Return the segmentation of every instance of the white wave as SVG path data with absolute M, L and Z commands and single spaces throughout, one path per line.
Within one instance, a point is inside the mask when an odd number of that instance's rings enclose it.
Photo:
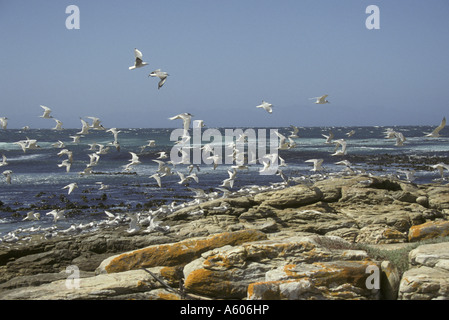
M 355 146 L 352 148 L 356 149 L 360 149 L 373 150 L 389 150 L 394 148 L 391 147 L 373 147 L 361 146 L 359 147 Z
M 45 154 L 24 154 L 24 155 L 16 157 L 8 157 L 8 161 L 24 161 L 38 159 L 44 158 L 49 156 Z

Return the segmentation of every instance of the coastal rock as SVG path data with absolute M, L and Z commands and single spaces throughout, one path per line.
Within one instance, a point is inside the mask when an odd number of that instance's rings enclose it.
M 405 234 L 401 232 L 394 228 L 392 228 L 386 225 L 378 224 L 370 225 L 365 227 L 361 228 L 355 241 L 358 243 L 378 244 L 401 243 L 406 242 L 407 238 Z
M 304 237 L 293 237 L 282 239 L 275 239 L 245 243 L 236 247 L 224 247 L 206 252 L 199 258 L 186 265 L 184 269 L 185 287 L 188 292 L 215 298 L 235 298 L 242 299 L 246 297 L 251 284 L 267 281 L 272 281 L 273 278 L 285 280 L 294 279 L 295 275 L 302 274 L 320 275 L 322 282 L 316 280 L 314 289 L 337 283 L 336 287 L 343 285 L 346 293 L 341 295 L 347 297 L 348 283 L 357 283 L 353 293 L 359 297 L 366 295 L 359 290 L 360 281 L 365 281 L 368 275 L 366 271 L 368 257 L 365 251 L 347 249 L 351 245 L 339 237 L 313 236 L 306 236 Z M 317 290 L 315 298 L 324 294 L 322 290 Z M 254 294 L 250 292 L 250 298 L 255 298 Z M 297 269 L 290 269 L 293 264 Z M 366 297 L 372 298 L 371 292 Z M 354 272 L 354 268 L 359 271 Z
M 367 270 L 368 266 L 380 267 L 378 264 L 367 261 L 333 261 L 331 262 L 315 262 L 311 264 L 292 264 L 284 266 L 267 273 L 265 281 L 256 282 L 249 285 L 247 298 L 250 300 L 264 300 L 268 299 L 275 300 L 352 300 L 379 299 L 380 291 L 368 289 L 366 284 L 368 275 Z
M 129 252 L 124 253 L 110 257 L 101 263 L 97 270 L 97 273 L 111 273 L 120 272 L 142 268 L 146 268 L 160 266 L 170 266 L 183 265 L 198 257 L 204 252 L 209 250 L 227 245 L 237 245 L 244 242 L 266 239 L 266 235 L 260 231 L 250 230 L 244 230 L 231 233 L 223 233 L 212 236 L 208 238 L 204 238 L 188 239 L 177 243 L 152 246 Z
M 401 280 L 398 299 L 401 300 L 447 300 L 449 296 L 449 272 L 434 268 L 424 266 L 416 268 L 413 268 L 405 272 Z
M 448 236 L 449 234 L 449 221 L 430 221 L 419 225 L 413 226 L 409 229 L 408 236 L 408 241 L 413 242 L 432 238 Z
M 422 245 L 409 252 L 409 262 L 412 268 L 406 271 L 403 276 L 400 283 L 398 300 L 432 300 L 449 299 L 449 242 L 430 244 Z
M 449 209 L 449 188 L 446 184 L 442 186 L 438 186 L 430 187 L 427 193 L 428 197 L 428 199 L 429 207 L 432 208 L 441 210 L 442 209 Z
M 428 208 L 429 204 L 429 201 L 427 196 L 418 196 L 416 199 L 416 203 L 417 203 L 423 206 L 424 207 Z
M 30 275 L 26 276 L 16 277 L 10 280 L 0 284 L 0 292 L 5 290 L 9 290 L 18 288 L 23 287 L 33 287 L 52 282 L 59 280 L 66 279 L 68 274 L 62 273 L 37 273 L 39 274 Z
M 449 243 L 447 242 L 440 243 L 421 245 L 415 249 L 411 250 L 409 254 L 409 261 L 412 266 L 425 266 L 434 268 L 438 268 L 449 272 Z
M 263 193 L 258 194 L 254 197 L 254 201 L 276 208 L 298 207 L 316 202 L 320 200 L 322 195 L 319 189 L 312 188 L 305 186 L 301 185 L 297 185 L 287 189 L 282 189 L 282 190 Z
M 50 239 L 34 238 L 26 242 L 0 243 L 0 297 L 35 299 L 46 297 L 50 299 L 182 299 L 183 295 L 159 284 L 137 287 L 137 277 L 148 280 L 143 274 L 141 268 L 152 270 L 174 289 L 184 277 L 184 289 L 186 293 L 214 299 L 341 299 L 393 299 L 446 298 L 444 279 L 448 260 L 440 247 L 437 253 L 427 248 L 424 254 L 417 250 L 410 257 L 410 269 L 405 273 L 407 281 L 403 283 L 396 268 L 391 262 L 373 260 L 366 251 L 358 249 L 362 243 L 383 248 L 448 235 L 449 225 L 446 197 L 449 187 L 444 185 L 416 185 L 391 178 L 360 175 L 361 176 L 329 177 L 315 182 L 287 187 L 253 188 L 243 196 L 240 192 L 225 198 L 196 199 L 191 206 L 180 206 L 178 210 L 160 216 L 160 222 L 168 229 L 148 232 L 143 229 L 131 234 L 127 232 L 127 223 L 117 227 L 105 228 L 91 233 L 74 235 L 62 234 Z M 86 291 L 74 294 L 60 288 L 67 276 L 65 268 L 74 265 L 79 268 Z M 377 291 L 368 290 L 362 281 L 370 275 L 363 270 L 370 263 L 381 269 L 381 289 Z M 123 284 L 124 278 L 116 278 L 129 273 L 131 284 Z M 431 278 L 424 278 L 425 267 L 432 269 Z M 101 279 L 111 286 L 99 284 Z M 118 290 L 118 284 L 128 289 Z
M 172 241 L 176 241 L 176 237 L 168 238 L 168 237 L 156 234 L 150 237 L 146 235 L 136 235 L 130 236 L 126 233 L 125 228 L 121 227 L 113 230 L 106 229 L 97 233 L 72 236 L 60 236 L 51 240 L 38 239 L 24 243 L 16 243 L 0 249 L 0 283 L 8 281 L 16 277 L 21 276 L 25 277 L 42 273 L 58 273 L 65 270 L 68 265 L 76 265 L 83 271 L 95 271 L 102 261 L 115 253 L 127 251 L 148 246 L 154 244 L 166 243 Z
M 154 289 L 158 289 L 163 286 L 150 275 L 146 272 L 142 270 L 133 270 L 124 272 L 111 274 L 105 274 L 79 279 L 78 283 L 73 282 L 73 280 L 69 279 L 60 280 L 34 287 L 22 288 L 16 289 L 2 295 L 2 299 L 7 300 L 89 300 L 108 299 L 122 297 L 130 298 L 134 294 L 150 292 Z M 153 268 L 151 271 L 157 275 L 160 268 Z

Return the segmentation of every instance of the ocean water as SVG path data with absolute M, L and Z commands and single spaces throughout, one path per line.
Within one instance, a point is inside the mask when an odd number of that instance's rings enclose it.
M 11 184 L 7 184 L 5 175 L 0 175 L 0 238 L 11 231 L 32 226 L 54 226 L 52 217 L 45 214 L 56 208 L 64 208 L 68 218 L 58 221 L 58 227 L 64 228 L 72 224 L 85 223 L 106 219 L 105 210 L 113 212 L 135 212 L 152 209 L 164 204 L 179 203 L 192 200 L 194 193 L 188 187 L 201 189 L 214 193 L 228 175 L 231 164 L 220 164 L 215 170 L 211 164 L 199 163 L 199 171 L 195 168 L 199 181 L 191 181 L 188 186 L 180 184 L 178 175 L 163 177 L 161 188 L 151 176 L 158 170 L 158 164 L 154 161 L 161 150 L 170 153 L 175 143 L 169 139 L 174 129 L 160 128 L 154 129 L 144 128 L 140 129 L 119 129 L 118 140 L 120 144 L 120 151 L 110 144 L 114 138 L 110 132 L 92 130 L 81 138 L 78 144 L 71 139 L 80 129 L 67 129 L 60 131 L 46 129 L 14 130 L 0 130 L 0 155 L 6 155 L 8 165 L 0 166 L 0 173 L 9 170 L 13 171 Z M 423 126 L 391 127 L 407 138 L 402 146 L 395 146 L 395 139 L 385 139 L 388 127 L 371 127 L 300 127 L 297 138 L 293 139 L 297 145 L 291 149 L 278 151 L 279 156 L 285 160 L 287 166 L 279 168 L 289 177 L 304 177 L 318 174 L 311 171 L 312 165 L 304 161 L 316 158 L 323 159 L 324 174 L 337 174 L 345 168 L 334 163 L 345 159 L 351 162 L 354 168 L 378 175 L 398 175 L 405 179 L 400 169 L 412 169 L 416 170 L 414 184 L 440 182 L 440 174 L 429 166 L 441 162 L 446 162 L 449 150 L 449 135 L 444 127 L 439 138 L 426 138 L 423 133 L 432 131 L 433 127 Z M 249 170 L 239 170 L 232 191 L 251 185 L 268 185 L 282 182 L 280 175 L 262 175 L 258 172 L 263 166 L 258 163 L 249 166 Z M 93 142 L 110 148 L 106 154 L 101 155 L 98 164 L 93 167 L 93 174 L 80 175 L 90 161 L 88 154 L 96 151 L 88 150 Z M 336 145 L 324 143 L 330 130 L 334 133 L 334 139 L 345 139 L 347 143 L 347 154 L 342 156 L 332 156 Z M 57 156 L 62 149 L 52 145 L 58 141 L 64 142 L 64 148 L 73 152 L 73 161 L 70 171 L 58 166 L 67 156 Z M 16 141 L 36 138 L 39 148 L 23 151 Z M 129 172 L 124 169 L 131 159 L 130 151 L 136 153 L 141 163 L 132 167 Z M 30 210 L 41 213 L 41 221 L 22 221 Z M 75 181 L 78 186 L 69 196 L 63 187 Z M 188 175 L 187 165 L 179 164 L 173 169 Z M 291 127 L 266 129 L 276 129 L 285 136 L 290 135 Z M 149 140 L 155 140 L 156 146 L 141 149 Z M 108 186 L 104 191 L 100 189 L 100 182 Z M 352 129 L 356 133 L 350 137 L 346 136 Z M 224 134 L 226 128 L 217 128 Z M 202 145 L 212 142 L 206 139 Z M 214 141 L 215 145 L 223 142 Z

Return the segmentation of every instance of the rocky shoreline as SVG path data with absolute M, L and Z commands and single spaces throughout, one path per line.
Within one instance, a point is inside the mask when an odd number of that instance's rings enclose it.
M 59 236 L 51 239 L 34 238 L 26 242 L 0 243 L 0 300 L 75 299 L 89 300 L 118 299 L 244 299 L 261 300 L 274 299 L 375 300 L 379 299 L 406 300 L 449 299 L 449 243 L 438 239 L 449 235 L 449 186 L 438 184 L 418 185 L 394 178 L 366 175 L 329 177 L 310 184 L 301 183 L 287 187 L 259 190 L 249 190 L 245 195 L 235 194 L 229 197 L 200 201 L 196 204 L 177 209 L 163 217 L 150 233 L 142 229 L 134 233 L 127 232 L 128 225 L 120 225 L 84 234 Z M 396 262 L 374 254 L 372 249 L 396 251 L 414 245 L 413 250 L 406 251 L 408 267 L 403 270 Z M 79 272 L 79 282 L 75 282 L 74 271 Z M 421 243 L 432 238 L 437 243 Z

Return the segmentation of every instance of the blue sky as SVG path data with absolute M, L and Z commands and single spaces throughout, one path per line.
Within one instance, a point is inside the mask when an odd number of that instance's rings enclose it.
M 438 125 L 443 116 L 449 116 L 449 43 L 446 38 L 449 28 L 449 2 L 445 0 L 420 1 L 408 0 L 383 1 L 343 0 L 281 0 L 277 1 L 259 0 L 213 0 L 121 1 L 48 0 L 44 1 L 0 0 L 0 89 L 0 116 L 9 117 L 9 128 L 20 128 L 27 125 L 33 128 L 53 128 L 54 121 L 38 118 L 42 111 L 39 105 L 46 105 L 53 110 L 53 116 L 63 121 L 65 129 L 81 127 L 80 117 L 98 116 L 105 127 L 179 127 L 179 121 L 171 121 L 167 118 L 186 111 L 204 121 L 208 127 L 297 126 Z M 80 30 L 68 30 L 65 25 L 66 7 L 73 4 L 80 8 Z M 365 25 L 367 5 L 377 5 L 380 10 L 380 30 L 368 30 Z M 127 70 L 133 63 L 135 46 L 141 51 L 149 66 L 135 70 Z M 164 86 L 158 91 L 156 79 L 147 76 L 152 71 L 160 68 L 170 74 Z M 263 100 L 273 103 L 274 110 L 271 115 L 256 107 Z M 327 94 L 330 104 L 316 105 L 309 98 Z

